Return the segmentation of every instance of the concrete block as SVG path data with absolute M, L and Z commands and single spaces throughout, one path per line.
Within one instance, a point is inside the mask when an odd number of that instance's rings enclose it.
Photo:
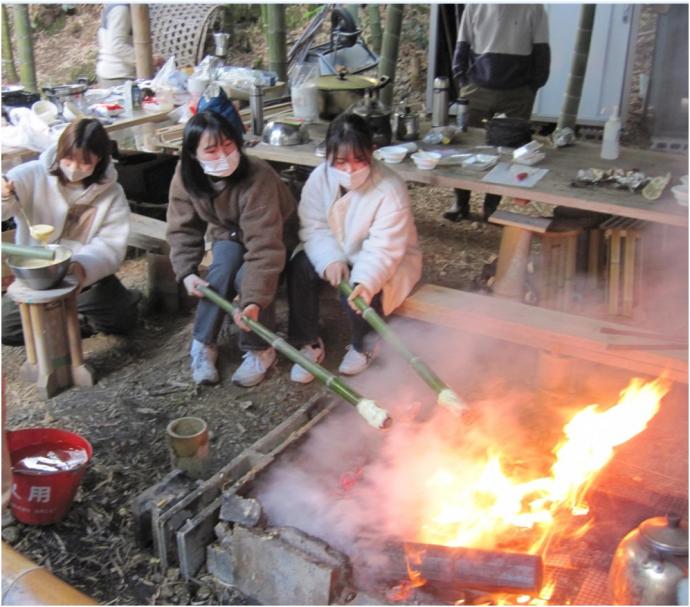
M 255 527 L 261 518 L 262 510 L 260 503 L 256 499 L 250 498 L 244 498 L 238 495 L 234 491 L 230 490 L 223 493 L 222 500 L 222 504 L 219 518 L 223 521 L 239 524 L 246 527 Z
M 234 575 L 235 585 L 242 593 L 262 604 L 305 605 L 327 605 L 338 594 L 340 581 L 346 577 L 346 572 L 334 565 L 337 560 L 327 555 L 328 562 L 320 560 L 299 547 L 294 535 L 286 533 L 293 542 L 293 546 L 281 536 L 281 530 L 269 530 L 249 529 L 237 525 L 234 530 L 233 535 Z M 309 546 L 308 535 L 301 545 L 308 546 L 312 554 L 319 554 L 319 548 Z M 321 549 L 320 555 L 327 554 Z
M 208 572 L 221 582 L 228 585 L 235 585 L 234 566 L 232 547 L 231 537 L 229 542 L 220 541 L 206 547 L 206 565 Z

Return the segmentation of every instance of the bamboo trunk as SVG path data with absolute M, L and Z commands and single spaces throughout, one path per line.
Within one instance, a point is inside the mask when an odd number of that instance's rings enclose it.
M 27 4 L 18 4 L 14 6 L 15 16 L 14 22 L 20 79 L 21 84 L 29 91 L 33 92 L 37 92 L 37 88 L 35 67 L 33 46 L 32 33 Z
M 153 60 L 151 40 L 149 9 L 147 4 L 131 4 L 130 7 L 132 19 L 133 45 L 134 43 L 136 70 L 137 78 L 150 79 L 153 75 Z
M 387 412 L 379 407 L 374 401 L 365 398 L 340 379 L 318 364 L 309 360 L 282 338 L 268 329 L 258 322 L 243 316 L 243 321 L 250 327 L 252 331 L 294 363 L 301 366 L 319 380 L 332 392 L 356 408 L 359 413 L 373 426 L 379 429 L 384 429 L 390 426 L 392 421 Z M 226 300 L 206 286 L 197 288 L 206 298 L 231 315 L 240 311 L 239 306 Z
M 268 46 L 269 68 L 277 74 L 280 81 L 287 81 L 286 39 L 285 12 L 285 5 L 277 4 L 269 4 L 267 9 L 268 21 L 268 34 L 267 38 Z
M 372 51 L 377 55 L 381 52 L 382 38 L 382 34 L 379 5 L 377 4 L 367 4 L 367 12 L 369 21 Z
M 359 5 L 352 3 L 354 4 L 346 4 L 344 8 L 351 16 L 356 26 L 359 26 L 359 14 L 358 16 L 359 9 Z
M 596 8 L 594 4 L 581 5 L 580 18 L 571 68 L 566 91 L 557 128 L 570 127 L 575 127 L 587 65 Z
M 543 580 L 543 562 L 539 555 L 414 543 L 385 542 L 372 549 L 367 561 L 371 566 L 375 577 L 392 581 L 399 581 L 408 578 L 408 569 L 418 573 L 427 583 L 441 585 L 445 588 L 458 590 L 477 589 L 495 592 L 520 593 L 537 593 L 541 588 Z
M 467 413 L 469 409 L 467 404 L 432 371 L 425 362 L 411 352 L 407 348 L 399 338 L 390 328 L 375 310 L 365 303 L 360 296 L 353 301 L 361 312 L 363 317 L 376 332 L 400 354 L 422 379 L 438 396 L 437 403 L 449 408 L 459 414 Z M 340 281 L 339 288 L 344 295 L 348 297 L 352 294 L 352 287 L 345 281 Z
M 390 4 L 387 9 L 383 39 L 383 44 L 378 73 L 379 76 L 388 76 L 390 80 L 389 84 L 380 91 L 380 99 L 386 106 L 392 105 L 397 60 L 399 51 L 400 37 L 404 5 L 398 4 Z
M 13 83 L 18 81 L 18 78 L 15 66 L 12 45 L 7 7 L 4 3 L 1 8 L 2 8 L 2 71 L 7 81 Z

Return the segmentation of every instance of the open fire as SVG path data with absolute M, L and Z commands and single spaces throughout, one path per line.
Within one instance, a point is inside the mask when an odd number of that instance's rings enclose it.
M 544 552 L 553 531 L 562 531 L 558 523 L 566 511 L 576 518 L 587 514 L 586 492 L 597 474 L 613 457 L 614 449 L 643 431 L 659 409 L 661 399 L 670 389 L 670 383 L 662 377 L 648 383 L 635 378 L 621 394 L 619 402 L 604 411 L 595 403 L 579 411 L 563 428 L 564 437 L 552 451 L 554 460 L 548 475 L 540 476 L 528 470 L 514 468 L 508 472 L 505 459 L 497 448 L 491 448 L 483 460 L 466 461 L 459 453 L 456 461 L 448 457 L 429 472 L 419 530 L 415 540 L 423 544 L 485 548 L 517 549 L 521 552 L 536 554 Z M 401 589 L 410 590 L 425 583 L 417 568 L 423 556 L 416 546 L 406 553 L 409 580 Z M 549 589 L 543 588 L 540 596 L 548 599 Z M 395 598 L 404 599 L 407 593 L 402 591 Z M 521 530 L 531 530 L 526 536 Z

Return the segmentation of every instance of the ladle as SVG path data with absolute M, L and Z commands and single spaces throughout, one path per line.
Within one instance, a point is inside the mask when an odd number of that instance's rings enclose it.
M 26 214 L 20 201 L 15 191 L 12 189 L 12 194 L 17 202 L 17 205 L 21 214 L 29 229 L 31 236 L 42 243 L 46 243 L 51 235 L 55 230 L 54 226 L 47 224 L 39 224 L 33 225 Z M 7 179 L 3 176 L 3 180 L 7 181 Z
M 242 320 L 248 325 L 253 332 L 293 362 L 301 366 L 325 385 L 327 389 L 339 396 L 355 407 L 360 415 L 371 425 L 379 429 L 386 429 L 391 425 L 392 421 L 387 411 L 379 407 L 374 401 L 363 397 L 339 378 L 318 364 L 306 358 L 296 349 L 280 337 L 255 320 L 242 315 Z M 207 287 L 196 287 L 204 296 L 223 310 L 231 314 L 241 310 L 239 306 L 226 300 L 214 291 Z
M 445 407 L 460 415 L 468 413 L 470 409 L 467 403 L 463 400 L 432 371 L 426 363 L 409 350 L 375 310 L 365 303 L 361 297 L 355 297 L 354 302 L 358 309 L 362 312 L 362 316 L 376 332 L 398 352 L 437 395 L 437 404 Z M 353 288 L 344 280 L 339 283 L 339 290 L 348 297 L 352 294 Z

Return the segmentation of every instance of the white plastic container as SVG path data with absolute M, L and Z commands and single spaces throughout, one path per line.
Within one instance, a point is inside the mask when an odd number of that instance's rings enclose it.
M 300 86 L 291 86 L 291 98 L 294 117 L 302 119 L 308 122 L 312 122 L 318 120 L 318 89 L 316 84 L 306 83 Z
M 614 106 L 613 112 L 605 124 L 604 128 L 601 151 L 601 159 L 614 160 L 619 157 L 619 140 L 621 125 L 620 119 L 618 115 L 618 106 Z

